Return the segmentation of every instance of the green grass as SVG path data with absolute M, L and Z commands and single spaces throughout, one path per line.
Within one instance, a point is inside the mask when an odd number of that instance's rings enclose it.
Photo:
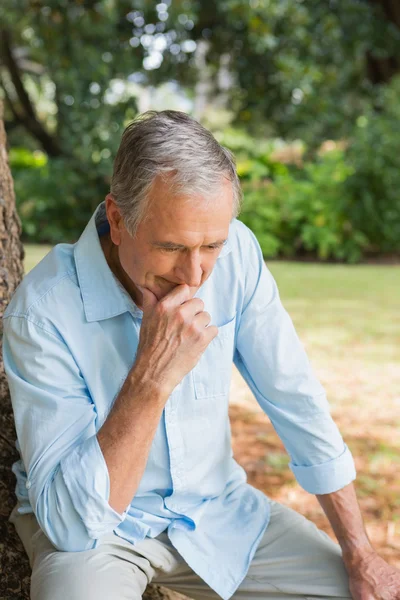
M 370 357 L 379 361 L 388 359 L 400 360 L 400 266 L 310 264 L 290 262 L 271 261 L 266 263 L 277 281 L 283 304 L 291 316 L 300 335 L 306 335 L 312 343 L 329 352 L 340 353 L 343 348 L 369 348 Z
M 25 251 L 24 268 L 26 274 L 51 250 L 52 246 L 50 245 L 24 244 Z

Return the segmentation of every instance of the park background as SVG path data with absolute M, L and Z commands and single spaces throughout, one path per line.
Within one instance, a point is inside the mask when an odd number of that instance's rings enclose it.
M 157 3 L 144 0 L 3 0 L 0 9 L 0 96 L 3 100 L 9 159 L 25 254 L 25 274 L 58 242 L 76 242 L 92 214 L 109 190 L 112 163 L 124 128 L 137 114 L 149 109 L 176 109 L 188 112 L 213 132 L 218 141 L 234 152 L 244 194 L 241 219 L 254 231 L 315 371 L 328 393 L 332 414 L 354 456 L 358 473 L 356 488 L 370 538 L 387 560 L 400 567 L 400 342 L 400 6 L 397 0 L 167 0 Z M 269 421 L 234 368 L 231 393 L 231 415 L 234 455 L 247 471 L 249 482 L 271 497 L 296 508 L 333 536 L 317 500 L 299 487 L 288 467 L 289 460 Z

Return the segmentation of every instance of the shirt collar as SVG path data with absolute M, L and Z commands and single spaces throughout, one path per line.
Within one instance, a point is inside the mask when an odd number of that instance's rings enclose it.
M 144 313 L 134 302 L 129 294 L 112 272 L 108 265 L 101 246 L 98 231 L 107 221 L 105 210 L 105 200 L 99 204 L 74 247 L 74 254 L 77 276 L 83 300 L 85 315 L 88 322 L 101 320 L 113 317 L 129 311 L 135 316 L 141 317 Z M 221 250 L 217 260 L 222 258 L 231 252 L 231 246 L 228 240 Z

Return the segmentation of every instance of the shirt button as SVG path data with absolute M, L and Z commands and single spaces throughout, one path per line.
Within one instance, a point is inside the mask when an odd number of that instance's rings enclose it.
M 29 489 L 30 489 L 32 484 L 31 481 L 27 480 L 25 486 L 26 484 L 26 488 Z

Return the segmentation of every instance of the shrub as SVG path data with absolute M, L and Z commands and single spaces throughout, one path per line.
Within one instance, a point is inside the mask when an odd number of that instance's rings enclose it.
M 400 252 L 400 154 L 399 150 L 400 130 L 400 79 L 398 75 L 389 85 L 382 89 L 377 105 L 370 106 L 366 113 L 358 118 L 351 142 L 346 152 L 346 160 L 352 172 L 345 184 L 347 201 L 346 211 L 354 227 L 364 232 L 371 244 L 370 249 L 376 252 Z
M 301 171 L 296 170 L 277 175 L 274 180 L 259 182 L 250 181 L 243 186 L 245 197 L 240 217 L 256 234 L 266 257 L 275 257 L 279 255 L 293 257 L 299 254 L 312 253 L 322 260 L 330 258 L 349 262 L 357 262 L 362 256 L 364 250 L 368 245 L 368 239 L 361 230 L 355 228 L 347 213 L 348 193 L 345 189 L 345 182 L 354 171 L 345 162 L 343 150 L 335 150 L 326 154 L 314 162 L 306 163 Z
M 78 239 L 95 208 L 109 190 L 106 175 L 102 176 L 99 167 L 86 170 L 71 159 L 55 158 L 48 160 L 42 153 L 32 152 L 22 148 L 10 150 L 10 165 L 14 180 L 17 208 L 22 224 L 22 241 L 27 242 L 55 244 L 66 241 L 73 242 Z

